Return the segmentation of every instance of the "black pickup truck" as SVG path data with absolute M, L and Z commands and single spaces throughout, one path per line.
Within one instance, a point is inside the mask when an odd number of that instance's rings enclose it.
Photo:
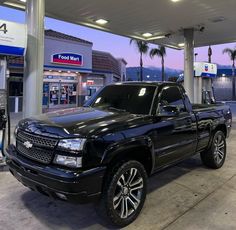
M 224 164 L 226 153 L 226 140 L 231 130 L 232 115 L 229 107 L 223 104 L 205 105 L 191 105 L 183 87 L 175 83 L 141 82 L 127 82 L 106 86 L 87 102 L 83 107 L 58 111 L 19 121 L 15 131 L 15 143 L 8 147 L 6 157 L 10 172 L 23 184 L 33 190 L 48 196 L 63 200 L 82 203 L 94 201 L 99 215 L 105 218 L 114 225 L 121 227 L 128 225 L 139 215 L 145 201 L 147 186 L 147 177 L 154 173 L 194 155 L 200 153 L 203 164 L 211 168 L 218 169 Z

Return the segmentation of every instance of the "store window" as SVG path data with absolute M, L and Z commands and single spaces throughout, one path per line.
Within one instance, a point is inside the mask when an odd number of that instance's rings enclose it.
M 23 96 L 23 76 L 16 77 L 12 76 L 10 77 L 9 86 L 9 95 L 12 96 Z
M 89 76 L 87 79 L 87 99 L 97 92 L 100 88 L 102 88 L 105 84 L 104 76 L 98 76 L 94 75 L 96 76 Z
M 46 82 L 48 83 L 44 83 L 43 98 L 43 105 L 48 107 L 51 108 L 56 108 L 67 107 L 76 106 L 77 85 L 76 83 L 60 83 L 62 82 L 57 83 L 51 82 Z
M 9 85 L 9 102 L 10 112 L 18 112 L 22 111 L 23 95 L 23 75 L 21 74 L 16 74 L 12 73 L 10 74 Z M 17 105 L 19 106 L 16 106 Z

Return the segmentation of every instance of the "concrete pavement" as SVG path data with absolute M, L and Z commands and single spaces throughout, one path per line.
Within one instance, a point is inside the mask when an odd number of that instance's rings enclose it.
M 223 168 L 218 170 L 213 170 L 205 168 L 197 156 L 150 178 L 149 181 L 149 190 L 145 206 L 141 214 L 137 220 L 125 229 L 156 229 L 180 230 L 187 229 L 195 230 L 214 229 L 236 229 L 236 221 L 235 217 L 236 209 L 236 148 L 235 144 L 236 134 L 236 129 L 233 129 L 231 136 L 228 140 L 228 154 L 226 162 Z M 0 173 L 0 230 L 14 230 L 18 229 L 31 230 L 40 230 L 55 229 L 59 230 L 92 229 L 104 229 L 107 227 L 101 224 L 94 210 L 92 204 L 86 205 L 75 205 L 53 200 L 40 194 L 31 191 L 23 186 L 6 171 Z
M 205 168 L 201 163 L 199 156 L 190 159 L 176 166 L 162 172 L 150 178 L 147 199 L 143 210 L 141 214 L 135 222 L 125 229 L 143 230 L 148 229 L 186 230 L 225 229 L 230 230 L 236 229 L 236 221 L 235 217 L 236 209 L 236 148 L 235 144 L 236 136 L 236 122 L 230 137 L 227 142 L 228 146 L 228 155 L 224 167 L 218 170 L 213 170 Z M 92 204 L 84 205 L 75 205 L 60 201 L 56 201 L 35 192 L 33 192 L 23 186 L 6 171 L 0 172 L 0 230 L 14 230 L 18 229 L 31 230 L 45 230 L 49 229 L 66 230 L 89 229 L 105 229 L 108 227 L 103 225 L 95 213 Z

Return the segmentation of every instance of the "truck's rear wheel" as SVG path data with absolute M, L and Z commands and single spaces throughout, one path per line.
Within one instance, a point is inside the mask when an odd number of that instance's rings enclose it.
M 203 164 L 210 168 L 217 169 L 222 167 L 225 161 L 226 155 L 226 141 L 224 133 L 221 131 L 217 131 L 214 135 L 211 145 L 209 149 L 201 153 L 201 157 Z
M 146 196 L 147 182 L 147 174 L 142 164 L 137 161 L 132 160 L 121 164 L 116 165 L 108 177 L 105 185 L 101 199 L 96 206 L 97 213 L 104 219 L 104 218 L 114 226 L 118 227 L 122 227 L 126 226 L 135 220 L 141 211 L 145 201 Z

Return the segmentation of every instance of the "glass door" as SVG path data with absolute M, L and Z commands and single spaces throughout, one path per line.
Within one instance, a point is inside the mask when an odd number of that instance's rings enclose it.
M 50 83 L 49 86 L 49 108 L 57 108 L 59 104 L 59 100 L 60 92 L 59 83 Z
M 60 86 L 60 105 L 68 105 L 68 84 L 64 83 L 61 83 Z
M 68 84 L 68 100 L 69 104 L 74 106 L 77 105 L 77 84 L 73 83 L 72 84 Z
M 75 107 L 77 103 L 77 84 L 75 83 L 64 83 L 60 82 L 58 83 L 54 83 L 50 82 L 49 85 L 49 104 L 48 108 L 50 109 L 55 108 L 60 108 Z

